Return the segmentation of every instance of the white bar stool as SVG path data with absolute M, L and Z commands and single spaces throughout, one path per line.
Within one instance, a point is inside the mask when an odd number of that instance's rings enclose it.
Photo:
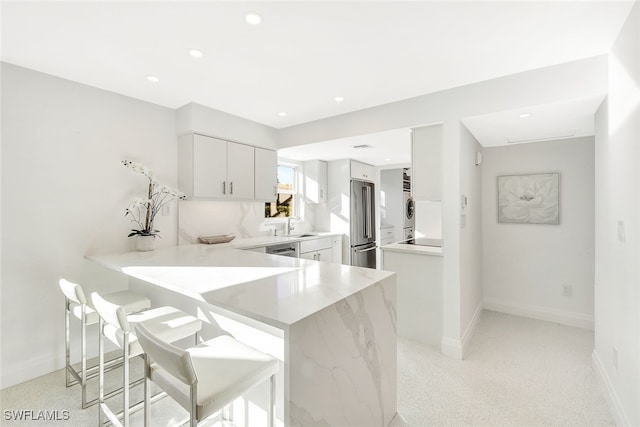
M 220 410 L 254 386 L 270 378 L 270 406 L 268 411 L 269 427 L 275 426 L 275 376 L 279 368 L 278 360 L 271 356 L 244 344 L 227 335 L 220 336 L 204 342 L 194 347 L 183 350 L 163 340 L 145 324 L 135 326 L 137 339 L 146 353 L 145 362 L 145 401 L 144 426 L 148 427 L 150 422 L 150 381 L 152 381 L 190 413 L 190 427 L 196 427 L 199 422 Z
M 166 306 L 150 309 L 146 311 L 127 315 L 123 307 L 113 304 L 94 292 L 91 297 L 94 306 L 100 317 L 99 322 L 100 335 L 99 344 L 99 396 L 100 406 L 98 419 L 100 427 L 102 424 L 103 412 L 114 425 L 127 427 L 129 423 L 130 406 L 129 401 L 129 359 L 135 356 L 145 356 L 133 329 L 136 325 L 144 323 L 148 329 L 169 342 L 174 342 L 190 336 L 195 336 L 196 343 L 198 339 L 197 333 L 202 329 L 202 321 L 173 307 Z M 123 350 L 123 381 L 122 385 L 123 401 L 122 424 L 119 420 L 119 416 L 112 411 L 105 402 L 104 385 L 104 337 L 106 337 L 119 348 Z
M 87 326 L 98 323 L 99 317 L 92 305 L 87 299 L 81 285 L 69 281 L 65 279 L 59 279 L 59 286 L 65 297 L 65 368 L 66 388 L 77 384 L 81 384 L 82 408 L 84 409 L 98 402 L 99 397 L 87 402 L 87 380 L 98 376 L 98 364 L 87 367 L 87 351 L 86 330 Z M 121 291 L 103 295 L 105 299 L 124 308 L 126 313 L 140 312 L 147 309 L 152 305 L 148 297 L 128 291 Z M 70 359 L 71 348 L 70 341 L 70 322 L 71 314 L 80 321 L 81 329 L 80 339 L 81 353 L 81 368 L 79 372 L 72 366 Z M 117 363 L 121 362 L 120 357 L 109 361 L 107 365 L 109 369 L 117 367 Z

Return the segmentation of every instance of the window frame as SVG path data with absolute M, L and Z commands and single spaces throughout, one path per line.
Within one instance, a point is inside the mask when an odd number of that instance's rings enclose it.
M 290 216 L 282 217 L 266 217 L 264 218 L 276 221 L 281 220 L 285 221 L 289 218 L 299 218 L 300 214 L 300 178 L 299 176 L 301 165 L 284 161 L 277 161 L 277 167 L 286 167 L 293 170 L 293 190 L 285 190 L 281 191 L 280 188 L 276 188 L 276 199 L 279 194 L 291 194 L 293 197 L 292 204 L 293 202 L 293 208 Z M 274 202 L 265 202 L 269 204 Z

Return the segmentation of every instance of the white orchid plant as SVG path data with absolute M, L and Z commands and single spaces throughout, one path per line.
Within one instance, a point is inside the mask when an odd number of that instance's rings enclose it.
M 143 236 L 158 236 L 159 230 L 154 229 L 154 221 L 157 214 L 165 205 L 176 199 L 184 200 L 187 196 L 179 191 L 168 186 L 160 184 L 154 177 L 151 171 L 147 168 L 138 163 L 123 159 L 122 164 L 136 173 L 143 174 L 148 180 L 148 189 L 146 198 L 136 198 L 129 207 L 125 210 L 125 216 L 130 216 L 133 223 L 137 224 L 138 228 L 132 229 L 128 236 L 129 237 L 138 235 Z

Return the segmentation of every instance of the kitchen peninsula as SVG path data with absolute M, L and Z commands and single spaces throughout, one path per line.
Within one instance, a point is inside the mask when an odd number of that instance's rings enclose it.
M 290 426 L 318 425 L 351 426 L 388 426 L 396 413 L 396 367 L 396 278 L 394 273 L 369 269 L 259 253 L 226 247 L 188 245 L 159 249 L 152 252 L 131 252 L 123 254 L 87 256 L 93 261 L 134 278 L 130 284 L 142 282 L 153 301 L 153 291 L 172 293 L 178 299 L 190 302 L 192 312 L 207 321 L 216 322 L 210 314 L 234 314 L 234 320 L 245 319 L 248 324 L 258 322 L 280 332 L 281 348 L 272 352 L 281 362 L 277 401 L 279 425 Z

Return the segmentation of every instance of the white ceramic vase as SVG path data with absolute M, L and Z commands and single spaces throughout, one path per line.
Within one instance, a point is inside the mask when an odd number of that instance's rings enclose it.
M 155 235 L 136 235 L 136 251 L 151 251 L 155 249 Z

